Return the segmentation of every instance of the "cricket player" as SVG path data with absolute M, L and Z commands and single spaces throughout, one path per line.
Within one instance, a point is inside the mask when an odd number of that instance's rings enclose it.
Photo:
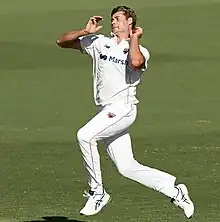
M 175 185 L 176 177 L 166 173 L 141 164 L 134 158 L 132 147 L 131 138 L 128 129 L 136 119 L 138 99 L 136 97 L 136 89 L 140 81 L 142 74 L 147 68 L 150 55 L 147 49 L 140 45 L 140 39 L 143 34 L 143 29 L 136 26 L 137 19 L 134 11 L 130 8 L 126 6 L 118 6 L 111 11 L 111 35 L 107 36 L 96 33 L 103 27 L 98 23 L 104 18 L 101 16 L 94 16 L 90 18 L 87 24 L 84 28 L 66 33 L 57 40 L 57 44 L 63 48 L 72 48 L 88 54 L 92 58 L 93 64 L 93 83 L 94 99 L 98 109 L 97 115 L 90 120 L 77 132 L 77 137 L 84 161 L 89 177 L 89 191 L 84 193 L 88 200 L 80 213 L 87 216 L 97 214 L 111 200 L 110 196 L 104 188 L 102 179 L 102 175 L 100 165 L 100 156 L 97 147 L 97 142 L 103 140 L 105 144 L 107 152 L 119 171 L 124 177 L 128 178 L 157 191 L 169 197 L 172 202 L 183 210 L 187 218 L 191 218 L 194 213 L 194 205 L 189 196 L 187 188 L 184 184 Z

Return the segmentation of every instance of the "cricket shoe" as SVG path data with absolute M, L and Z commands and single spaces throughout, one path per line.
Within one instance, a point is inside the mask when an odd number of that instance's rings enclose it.
M 101 211 L 103 207 L 109 203 L 111 199 L 109 194 L 104 190 L 103 189 L 103 193 L 96 193 L 95 191 L 91 191 L 91 189 L 89 192 L 85 191 L 83 196 L 87 198 L 89 198 L 88 199 L 84 207 L 80 212 L 81 215 L 84 215 L 89 216 L 94 215 Z
M 185 215 L 188 219 L 191 219 L 193 217 L 194 211 L 194 205 L 189 196 L 188 190 L 186 186 L 184 184 L 180 184 L 175 187 L 178 189 L 178 193 L 176 197 L 172 198 L 171 202 L 173 203 L 184 211 Z

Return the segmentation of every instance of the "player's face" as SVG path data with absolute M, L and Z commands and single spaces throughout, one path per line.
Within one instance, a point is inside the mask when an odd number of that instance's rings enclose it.
M 112 32 L 117 35 L 118 34 L 123 32 L 127 32 L 129 31 L 129 27 L 131 24 L 132 20 L 130 17 L 128 20 L 124 14 L 124 12 L 117 12 L 112 16 L 111 20 L 111 24 Z

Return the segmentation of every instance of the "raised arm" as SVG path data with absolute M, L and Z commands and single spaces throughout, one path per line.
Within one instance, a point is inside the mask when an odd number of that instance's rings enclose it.
M 60 38 L 56 41 L 57 45 L 63 48 L 71 48 L 81 50 L 81 46 L 79 38 L 83 36 L 95 33 L 101 29 L 103 27 L 98 25 L 98 22 L 104 18 L 100 16 L 94 16 L 90 18 L 85 28 L 84 28 L 80 30 L 76 30 L 68 32 L 59 37 Z
M 129 56 L 130 64 L 132 68 L 136 69 L 143 68 L 145 63 L 145 58 L 140 49 L 139 43 L 139 39 L 140 39 L 143 33 L 143 29 L 139 27 L 133 29 L 130 34 L 130 41 Z

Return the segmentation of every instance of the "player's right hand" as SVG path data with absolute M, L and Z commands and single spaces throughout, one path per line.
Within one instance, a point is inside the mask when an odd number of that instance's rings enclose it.
M 100 30 L 103 26 L 98 25 L 98 22 L 104 19 L 103 18 L 102 16 L 94 16 L 90 18 L 85 28 L 85 31 L 89 34 L 95 33 Z

